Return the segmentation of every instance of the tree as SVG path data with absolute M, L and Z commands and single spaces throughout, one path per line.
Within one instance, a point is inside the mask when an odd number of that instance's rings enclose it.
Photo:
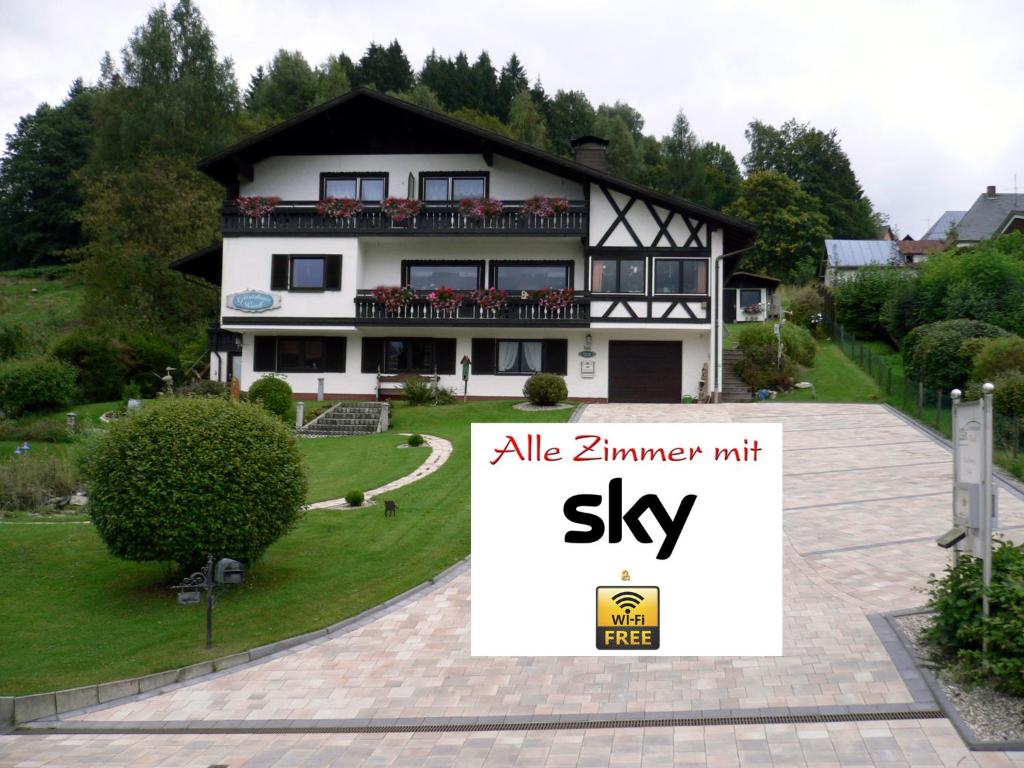
M 406 91 L 413 87 L 415 80 L 412 68 L 398 40 L 394 40 L 386 47 L 372 42 L 357 65 L 354 78 L 355 84 L 374 88 L 382 92 L 393 91 Z
M 89 242 L 75 253 L 82 259 L 78 267 L 85 284 L 83 319 L 93 327 L 115 330 L 126 329 L 162 334 L 171 339 L 187 336 L 199 321 L 216 319 L 216 292 L 185 281 L 182 275 L 168 268 L 171 261 L 218 240 L 220 232 L 217 210 L 224 196 L 220 186 L 196 172 L 188 161 L 151 155 L 140 157 L 136 167 L 87 177 L 84 185 L 83 228 Z
M 108 53 L 103 60 L 100 86 L 96 103 L 96 146 L 90 161 L 92 173 L 134 164 L 141 154 L 197 158 L 221 148 L 231 138 L 238 105 L 238 89 L 230 59 L 219 60 L 212 35 L 201 14 L 190 0 L 179 0 L 169 14 L 163 3 L 150 12 L 146 24 L 136 29 L 122 53 L 121 69 L 117 69 Z
M 572 156 L 571 140 L 575 138 L 593 133 L 596 114 L 594 108 L 582 91 L 569 91 L 559 90 L 548 102 L 543 110 L 547 123 L 549 140 L 553 152 L 565 156 Z
M 684 113 L 679 111 L 674 121 L 671 133 L 663 137 L 660 143 L 660 155 L 653 158 L 655 165 L 650 162 L 646 163 L 652 185 L 664 192 L 695 202 L 701 202 L 704 196 L 706 177 L 700 144 Z
M 435 93 L 426 85 L 419 83 L 410 90 L 403 92 L 392 92 L 388 95 L 405 100 L 420 107 L 443 113 L 445 111 L 443 106 Z
M 547 130 L 543 117 L 530 96 L 528 91 L 522 90 L 513 100 L 509 113 L 508 128 L 514 138 L 523 142 L 542 149 L 547 149 Z
M 817 201 L 801 189 L 797 183 L 778 171 L 755 171 L 741 184 L 739 198 L 726 209 L 726 213 L 755 223 L 760 228 L 755 249 L 744 256 L 740 267 L 752 272 L 772 275 L 788 283 L 804 283 L 816 276 L 821 258 L 823 242 L 829 235 L 828 221 L 820 211 Z
M 482 113 L 477 110 L 465 107 L 450 113 L 450 116 L 456 119 L 499 134 L 509 138 L 513 138 L 509 128 L 496 117 L 492 115 Z
M 497 93 L 498 105 L 496 115 L 507 123 L 513 99 L 521 91 L 528 90 L 529 82 L 526 71 L 514 51 L 501 69 L 497 83 Z
M 641 181 L 644 171 L 641 152 L 634 132 L 620 113 L 608 110 L 603 104 L 597 111 L 593 127 L 594 132 L 609 141 L 607 158 L 610 173 L 637 182 Z
M 832 237 L 843 239 L 874 239 L 883 220 L 873 209 L 870 201 L 865 195 L 834 129 L 826 133 L 805 123 L 801 124 L 791 119 L 778 128 L 755 120 L 750 123 L 745 133 L 750 145 L 750 151 L 744 158 L 744 165 L 748 174 L 763 170 L 779 171 L 800 184 L 802 189 L 816 198 L 829 221 Z
M 21 118 L 14 133 L 8 135 L 6 151 L 0 161 L 0 269 L 58 262 L 64 251 L 81 246 L 81 230 L 77 212 L 82 202 L 77 173 L 87 162 L 94 135 L 93 104 L 95 91 L 85 88 L 80 79 L 74 82 L 61 105 L 54 107 L 42 103 L 33 114 Z
M 742 178 L 736 159 L 724 145 L 709 140 L 700 146 L 699 153 L 705 176 L 704 192 L 701 197 L 694 201 L 720 211 L 737 199 L 739 194 Z
M 493 114 L 505 121 L 499 114 L 501 110 L 498 95 L 498 86 L 495 69 L 487 52 L 483 50 L 471 68 L 470 73 L 472 88 L 468 106 L 487 114 Z
M 316 84 L 313 104 L 321 104 L 343 95 L 352 88 L 350 74 L 352 68 L 351 61 L 343 54 L 339 56 L 329 56 L 316 70 Z
M 252 114 L 267 117 L 276 122 L 289 118 L 313 106 L 315 102 L 318 85 L 318 78 L 301 52 L 281 49 L 275 55 L 265 75 L 254 90 L 246 106 Z

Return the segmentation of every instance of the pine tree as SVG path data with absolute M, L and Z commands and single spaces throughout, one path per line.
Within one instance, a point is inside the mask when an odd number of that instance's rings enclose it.
M 526 71 L 515 53 L 512 53 L 500 72 L 497 87 L 497 95 L 498 101 L 496 114 L 504 121 L 508 121 L 512 101 L 519 92 L 529 88 L 529 82 Z
M 277 52 L 265 75 L 254 90 L 248 102 L 248 108 L 253 114 L 266 117 L 276 122 L 289 118 L 311 107 L 315 103 L 318 83 L 318 78 L 300 51 L 287 51 L 282 49 Z

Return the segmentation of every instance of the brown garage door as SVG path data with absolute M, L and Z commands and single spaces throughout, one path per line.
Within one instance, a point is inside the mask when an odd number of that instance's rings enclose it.
M 682 342 L 628 341 L 609 341 L 609 402 L 668 402 L 677 403 L 681 401 Z

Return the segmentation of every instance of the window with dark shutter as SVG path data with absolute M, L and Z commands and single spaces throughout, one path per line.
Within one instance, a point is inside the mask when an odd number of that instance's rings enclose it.
M 362 341 L 361 364 L 361 373 L 377 373 L 379 369 L 383 371 L 383 360 L 384 338 L 363 337 Z
M 254 349 L 253 370 L 257 372 L 272 372 L 276 370 L 277 338 L 270 336 L 257 336 L 254 340 Z
M 491 338 L 473 338 L 471 348 L 471 357 L 472 363 L 471 370 L 473 374 L 486 375 L 493 375 L 495 372 L 495 339 Z
M 324 347 L 324 370 L 328 372 L 345 372 L 346 368 L 346 338 L 342 337 L 325 337 L 323 341 Z
M 326 272 L 324 285 L 324 289 L 330 291 L 337 291 L 341 289 L 341 255 L 337 254 L 330 254 L 326 256 Z
M 450 375 L 455 373 L 456 363 L 456 339 L 435 339 L 435 357 L 438 375 Z
M 271 282 L 270 290 L 288 290 L 289 272 L 289 256 L 284 254 L 273 254 L 272 259 Z
M 542 368 L 544 372 L 557 374 L 566 375 L 567 371 L 567 339 L 550 339 L 544 341 L 543 350 L 543 361 Z

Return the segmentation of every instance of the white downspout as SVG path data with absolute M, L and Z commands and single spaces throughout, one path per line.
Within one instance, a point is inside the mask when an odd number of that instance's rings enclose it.
M 710 358 L 713 362 L 712 369 L 709 373 L 711 380 L 710 398 L 711 402 L 719 402 L 720 398 L 723 341 L 722 303 L 724 292 L 724 259 L 741 254 L 752 249 L 755 245 L 750 245 L 740 249 L 712 257 L 715 286 L 714 287 L 712 313 L 712 331 L 711 335 L 713 348 Z M 717 227 L 712 234 L 712 254 L 723 249 L 724 236 L 721 229 Z

